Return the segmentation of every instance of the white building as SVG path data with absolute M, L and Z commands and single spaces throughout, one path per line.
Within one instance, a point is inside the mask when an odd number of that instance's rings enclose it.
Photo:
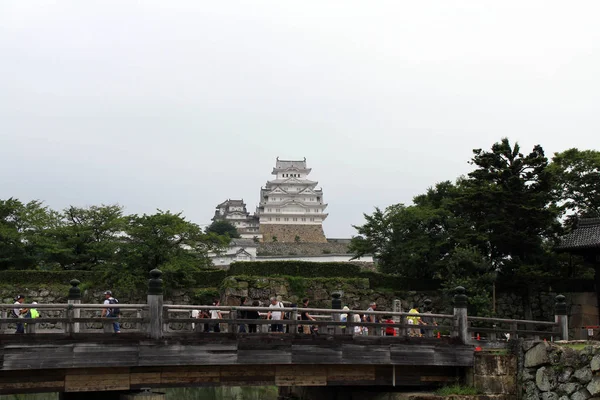
M 229 222 L 235 227 L 242 238 L 252 239 L 256 236 L 259 240 L 262 236 L 259 232 L 259 222 L 257 217 L 248 213 L 246 207 L 246 205 L 243 200 L 233 200 L 229 199 L 217 205 L 214 217 L 213 216 L 212 221 L 225 220 Z
M 224 252 L 219 254 L 213 253 L 209 253 L 208 256 L 216 267 L 222 267 L 229 266 L 232 262 L 239 261 L 255 261 L 257 256 L 257 250 L 258 244 L 251 239 L 232 239 L 228 247 Z
M 327 205 L 324 201 L 322 189 L 316 189 L 318 182 L 308 179 L 311 169 L 307 167 L 306 160 L 281 160 L 277 158 L 275 167 L 272 172 L 276 179 L 267 181 L 265 187 L 261 188 L 259 205 L 256 210 L 260 225 L 260 231 L 263 235 L 263 241 L 276 240 L 286 242 L 298 241 L 311 242 L 326 242 L 322 227 L 322 223 L 328 215 L 325 211 Z

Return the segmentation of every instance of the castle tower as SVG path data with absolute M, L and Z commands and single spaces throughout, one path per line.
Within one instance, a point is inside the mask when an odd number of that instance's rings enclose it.
M 276 176 L 274 180 L 267 181 L 265 187 L 261 189 L 259 205 L 257 209 L 257 214 L 259 218 L 259 230 L 263 237 L 264 242 L 276 241 L 281 242 L 327 242 L 321 225 L 328 214 L 324 213 L 327 204 L 323 200 L 322 189 L 316 189 L 318 182 L 312 181 L 307 178 L 311 171 L 306 164 L 306 159 L 298 161 L 290 160 L 281 160 L 277 158 L 275 167 L 271 174 Z
M 246 205 L 243 200 L 235 200 L 229 199 L 216 206 L 215 214 L 211 221 L 224 220 L 230 222 L 237 230 L 241 237 L 251 239 L 255 237 L 260 238 L 258 220 L 256 216 L 251 215 L 247 212 Z

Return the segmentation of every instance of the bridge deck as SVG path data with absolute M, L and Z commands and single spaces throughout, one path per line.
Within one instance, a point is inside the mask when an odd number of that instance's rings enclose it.
M 399 365 L 468 366 L 473 365 L 473 347 L 460 344 L 455 341 L 442 339 L 353 336 L 321 336 L 274 334 L 196 334 L 168 336 L 161 340 L 150 340 L 139 334 L 76 334 L 72 336 L 64 335 L 0 335 L 0 370 L 16 370 L 74 368 L 156 366 L 302 364 Z
M 423 385 L 455 379 L 461 367 L 473 366 L 473 347 L 463 345 L 452 340 L 419 338 L 287 335 L 281 334 L 196 334 L 179 334 L 159 340 L 150 340 L 139 334 L 130 334 L 20 335 L 0 335 L 0 393 L 60 391 L 127 390 L 145 387 L 224 385 L 404 385 Z M 38 378 L 32 379 L 33 371 Z

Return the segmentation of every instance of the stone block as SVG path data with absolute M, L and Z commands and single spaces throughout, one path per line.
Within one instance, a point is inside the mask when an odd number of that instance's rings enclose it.
M 550 345 L 545 342 L 542 342 L 530 349 L 525 355 L 524 365 L 526 368 L 549 364 L 550 360 L 548 354 L 548 350 Z
M 516 375 L 516 370 L 517 366 L 516 357 L 512 355 L 493 355 L 481 353 L 475 353 L 474 360 L 474 368 L 477 374 L 484 375 L 500 376 L 505 375 Z
M 478 389 L 481 393 L 490 394 L 516 394 L 517 385 L 516 384 L 516 375 L 491 376 L 479 375 L 474 375 L 473 380 L 473 386 Z
M 600 355 L 595 355 L 592 359 L 590 365 L 592 372 L 595 372 L 600 370 Z
M 590 382 L 586 387 L 592 396 L 596 396 L 596 395 L 600 394 L 600 376 L 594 376 Z
M 229 288 L 225 288 L 225 296 L 227 296 L 248 297 L 248 289 L 238 288 L 233 288 L 227 287 Z
M 535 380 L 535 376 L 537 369 L 535 368 L 524 368 L 521 377 L 522 375 L 522 381 L 524 382 L 533 381 Z
M 544 400 L 558 400 L 559 398 L 558 394 L 557 394 L 553 392 L 545 392 L 541 394 L 541 399 Z
M 536 371 L 536 376 L 536 380 L 535 378 L 536 385 L 540 391 L 545 392 L 550 391 L 556 388 L 557 384 L 557 378 L 553 369 L 546 367 L 542 367 Z
M 571 395 L 570 399 L 573 400 L 588 400 L 591 396 L 591 395 L 587 389 L 585 388 L 583 388 Z
M 528 382 L 523 385 L 523 388 L 524 392 L 523 399 L 526 400 L 539 400 L 540 394 L 535 383 L 533 382 Z
M 585 384 L 589 383 L 592 379 L 592 372 L 590 367 L 588 366 L 582 368 L 575 371 L 573 376 L 577 379 L 580 383 Z
M 558 374 L 558 381 L 562 383 L 568 382 L 573 374 L 574 373 L 574 369 L 570 367 L 568 367 Z
M 568 383 L 564 383 L 559 385 L 557 389 L 558 393 L 569 396 L 581 388 L 580 384 L 572 382 Z

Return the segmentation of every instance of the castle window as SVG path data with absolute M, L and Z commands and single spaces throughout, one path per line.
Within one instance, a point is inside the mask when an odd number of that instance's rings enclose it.
M 267 219 L 270 221 L 272 221 L 272 218 L 270 217 Z
M 302 221 L 306 221 L 306 218 L 302 218 Z
M 285 219 L 284 217 L 284 221 L 289 221 L 289 218 L 286 217 Z
M 280 221 L 280 218 L 276 218 L 276 221 Z
M 316 219 L 312 218 L 309 220 L 313 221 Z
M 297 218 L 293 218 L 293 221 L 297 221 Z

